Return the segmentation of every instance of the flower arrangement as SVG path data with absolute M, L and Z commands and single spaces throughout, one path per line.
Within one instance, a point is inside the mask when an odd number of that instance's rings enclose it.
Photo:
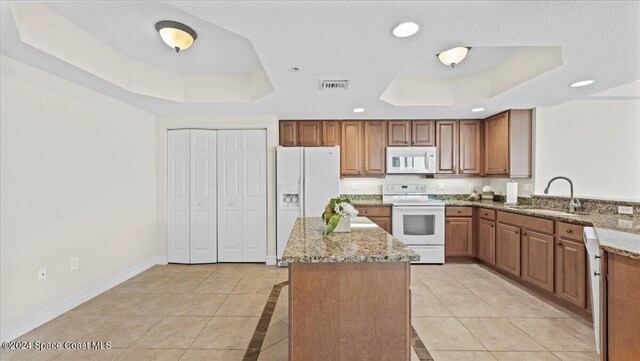
M 355 208 L 351 203 L 349 199 L 333 198 L 329 201 L 329 203 L 325 206 L 325 210 L 322 215 L 323 221 L 327 224 L 327 228 L 324 234 L 329 234 L 333 232 L 336 228 L 341 219 L 349 220 L 358 216 L 358 212 Z

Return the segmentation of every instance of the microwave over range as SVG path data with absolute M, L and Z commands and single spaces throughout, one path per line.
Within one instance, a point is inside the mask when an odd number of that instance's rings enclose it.
M 387 174 L 432 174 L 436 173 L 436 147 L 386 147 L 387 159 Z

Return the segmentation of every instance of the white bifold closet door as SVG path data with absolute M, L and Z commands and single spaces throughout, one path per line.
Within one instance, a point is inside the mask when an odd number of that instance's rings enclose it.
M 217 135 L 218 159 L 218 258 L 219 262 L 266 262 L 267 225 L 266 204 L 266 130 L 219 130 Z
M 168 212 L 167 219 L 168 261 L 175 263 L 217 263 L 217 222 L 216 161 L 217 139 L 215 130 L 169 130 L 168 135 Z

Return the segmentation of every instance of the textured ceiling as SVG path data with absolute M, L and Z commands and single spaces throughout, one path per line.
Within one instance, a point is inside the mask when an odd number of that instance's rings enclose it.
M 141 7 L 155 16 L 167 17 L 167 8 L 175 11 L 174 18 L 218 26 L 249 39 L 275 88 L 275 93 L 248 104 L 183 104 L 130 93 L 20 42 L 6 2 L 1 2 L 1 53 L 158 114 L 274 113 L 281 118 L 459 118 L 482 117 L 510 108 L 546 106 L 581 98 L 640 78 L 640 2 L 532 2 L 526 1 L 470 2 L 385 1 L 381 2 L 319 2 L 315 1 L 287 2 L 220 1 L 214 2 L 177 1 L 165 3 L 143 2 L 120 2 L 116 7 L 106 6 L 104 2 L 85 2 L 81 5 L 71 2 L 49 5 L 133 57 L 149 56 L 161 64 L 185 71 L 194 68 L 177 62 L 173 53 L 160 54 L 161 41 L 148 28 L 152 17 L 140 21 L 136 18 L 121 16 L 128 6 Z M 562 46 L 563 65 L 543 74 L 489 100 L 465 105 L 397 107 L 378 100 L 386 87 L 407 65 L 423 63 L 434 71 L 425 70 L 427 76 L 446 76 L 446 67 L 436 70 L 437 52 L 459 45 L 478 47 Z M 245 59 L 222 58 L 213 63 L 205 56 L 197 56 L 199 43 L 208 41 L 201 36 L 191 50 L 190 63 L 205 67 L 239 66 Z M 416 22 L 422 27 L 416 36 L 400 39 L 391 36 L 393 25 L 408 20 Z M 350 78 L 352 83 L 347 91 L 319 91 L 318 82 L 320 78 Z M 595 79 L 597 83 L 583 88 L 571 88 L 567 85 L 581 79 Z M 471 114 L 468 109 L 478 106 L 486 107 L 486 112 Z M 364 107 L 366 111 L 357 115 L 351 112 L 353 107 Z M 114 26 L 126 28 L 126 33 L 110 32 Z M 224 54 L 233 54 L 235 49 L 218 49 Z M 467 66 L 490 66 L 488 59 L 486 64 L 472 64 Z M 291 67 L 299 67 L 301 71 L 293 72 Z M 495 54 L 496 61 L 505 54 Z

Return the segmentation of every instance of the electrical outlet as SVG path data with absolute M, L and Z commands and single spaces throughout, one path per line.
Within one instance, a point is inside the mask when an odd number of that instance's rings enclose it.
M 71 271 L 79 269 L 78 268 L 78 257 L 75 257 L 70 259 L 70 269 Z
M 621 214 L 633 215 L 634 214 L 633 207 L 631 206 L 618 206 L 618 213 Z
M 532 193 L 532 184 L 524 184 L 524 192 L 528 193 Z
M 41 282 L 46 280 L 47 278 L 47 271 L 46 267 L 43 267 L 38 270 L 38 282 Z
M 469 191 L 473 191 L 475 189 L 475 185 L 473 183 L 469 183 L 468 185 L 468 189 Z
M 443 191 L 444 189 L 445 188 L 443 183 L 437 183 L 437 190 L 439 191 Z
M 358 191 L 359 189 L 358 185 L 354 184 L 351 185 L 351 190 L 354 191 Z

